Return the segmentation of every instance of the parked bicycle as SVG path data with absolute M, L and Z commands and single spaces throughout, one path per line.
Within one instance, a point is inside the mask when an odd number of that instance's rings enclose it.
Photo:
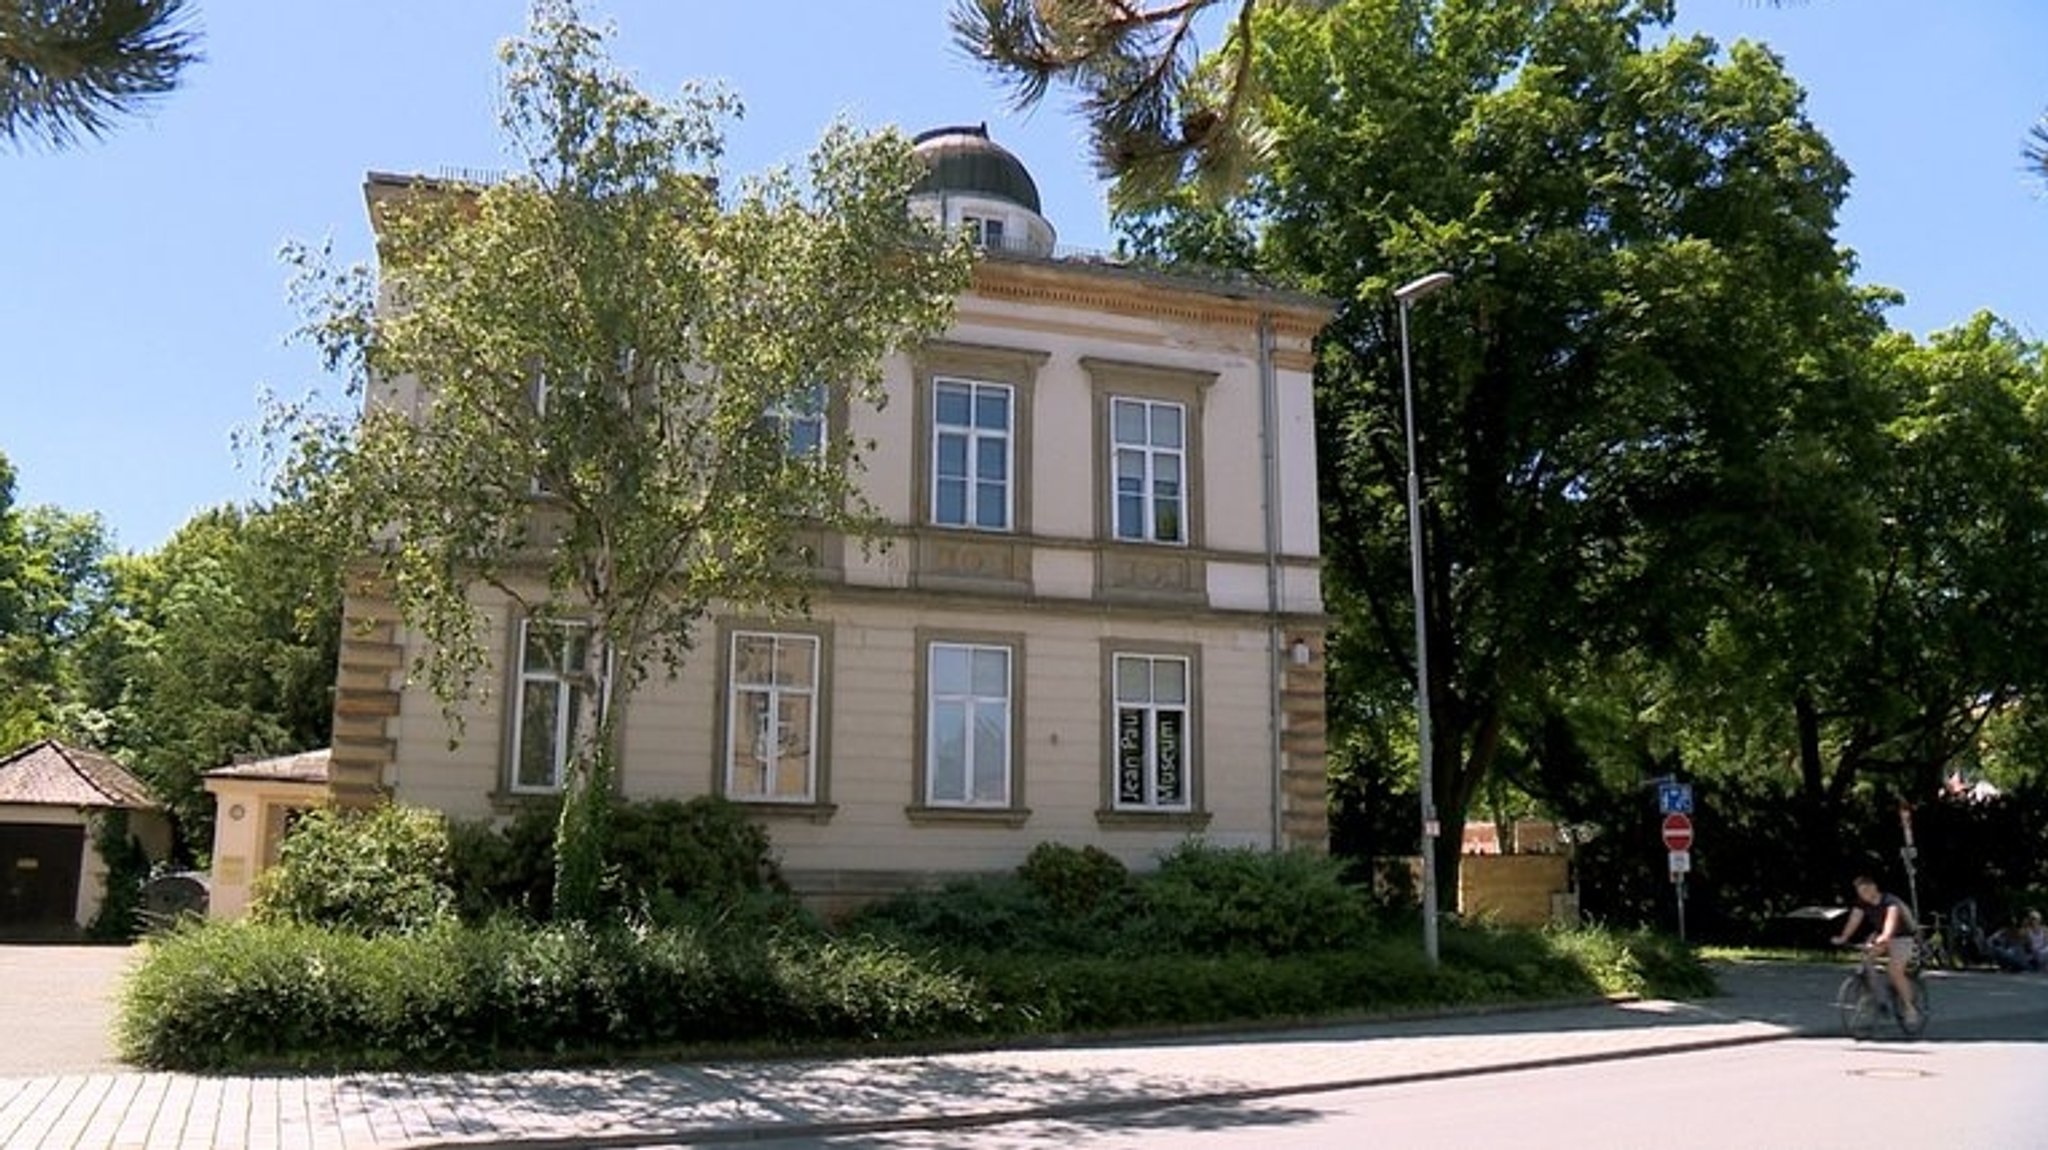
M 1934 969 L 1962 970 L 1965 963 L 1958 940 L 1952 938 L 1957 934 L 1955 925 L 1938 912 L 1930 912 L 1915 934 L 1921 964 Z
M 1910 1012 L 1899 1009 L 1891 984 L 1873 951 L 1866 947 L 1859 947 L 1858 969 L 1845 978 L 1836 992 L 1835 1004 L 1840 1014 L 1844 1033 L 1856 1040 L 1870 1039 L 1882 1018 L 1889 1016 L 1906 1037 L 1918 1037 L 1925 1032 L 1931 1013 L 1931 1000 L 1923 975 L 1922 955 L 1917 948 L 1906 969 L 1906 977 L 1915 1010 Z M 1908 1014 L 1915 1016 L 1915 1024 L 1908 1026 Z
M 1973 898 L 1966 898 L 1953 906 L 1947 915 L 1930 911 L 1915 933 L 1925 967 L 1935 969 L 1962 970 L 1972 965 L 1988 965 L 1995 959 L 1982 926 L 1976 902 Z

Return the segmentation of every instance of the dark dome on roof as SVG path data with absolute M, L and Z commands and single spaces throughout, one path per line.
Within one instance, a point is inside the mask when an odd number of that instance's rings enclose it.
M 1040 195 L 1027 169 L 1013 154 L 989 139 L 986 125 L 940 127 L 918 134 L 913 141 L 917 152 L 926 162 L 928 171 L 913 190 L 917 193 L 963 192 L 1010 201 L 1041 214 Z

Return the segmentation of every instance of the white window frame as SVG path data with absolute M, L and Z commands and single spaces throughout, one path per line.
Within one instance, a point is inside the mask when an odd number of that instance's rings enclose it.
M 735 802 L 808 804 L 817 802 L 818 775 L 821 654 L 822 643 L 818 635 L 758 630 L 733 630 L 730 635 L 727 656 L 726 743 L 724 757 L 724 794 Z M 784 699 L 800 697 L 809 701 L 805 757 L 801 765 L 805 785 L 799 794 L 782 794 L 777 786 L 783 767 L 779 746 L 771 756 L 756 752 L 768 764 L 765 792 L 745 792 L 738 787 L 737 752 L 742 735 L 740 705 L 742 694 L 765 695 L 765 715 L 772 716 L 779 732 Z M 744 639 L 767 639 L 775 645 L 770 659 L 779 663 L 785 646 L 807 645 L 809 671 L 807 687 L 786 686 L 776 682 L 772 669 L 767 683 L 742 683 L 740 676 L 739 646 Z
M 591 689 L 589 669 L 590 623 L 578 620 L 537 620 L 528 616 L 520 619 L 514 656 L 516 663 L 513 696 L 513 716 L 510 734 L 507 779 L 508 791 L 517 794 L 553 794 L 561 792 L 569 756 L 572 724 L 568 717 L 580 713 L 580 692 Z M 550 783 L 535 784 L 522 781 L 528 686 L 541 683 L 553 683 L 556 714 Z M 525 662 L 535 624 L 560 631 L 565 647 L 569 633 L 583 632 L 585 665 L 580 668 L 549 667 L 529 668 Z
M 1016 651 L 1010 645 L 951 641 L 931 641 L 927 647 L 925 700 L 926 748 L 924 804 L 932 808 L 1010 809 L 1013 804 L 1016 787 L 1014 752 L 1016 741 Z M 1004 737 L 1002 741 L 1001 792 L 999 799 L 975 800 L 975 782 L 980 765 L 975 760 L 975 728 L 978 713 L 985 707 L 1000 707 L 1004 722 Z M 940 747 L 938 719 L 941 703 L 961 704 L 964 711 L 965 736 L 961 743 L 965 760 L 961 765 L 964 798 L 940 799 L 937 794 Z M 1006 692 L 1000 696 L 974 694 L 971 669 L 976 654 L 997 653 L 1004 658 Z M 963 653 L 969 661 L 969 681 L 964 692 L 940 692 L 937 682 L 939 655 L 943 650 Z
M 831 391 L 823 380 L 810 382 L 798 391 L 778 398 L 769 404 L 764 414 L 764 422 L 772 429 L 785 456 L 791 459 L 824 457 L 829 429 L 828 411 Z M 801 425 L 814 428 L 813 447 L 807 451 L 799 450 L 795 443 L 795 432 Z
M 994 533 L 1013 533 L 1016 524 L 1017 466 L 1016 456 L 1018 405 L 1016 388 L 1010 384 L 950 376 L 935 376 L 931 385 L 929 515 L 934 526 Z M 940 490 L 947 478 L 941 472 L 942 447 L 948 436 L 965 439 L 966 474 L 959 479 L 966 484 L 963 522 L 949 523 L 940 516 Z M 1004 454 L 1004 477 L 1002 481 L 1002 526 L 996 527 L 980 524 L 980 487 L 985 481 L 978 477 L 977 464 L 983 442 L 1001 441 Z M 1001 393 L 1007 413 L 1004 430 L 983 429 L 974 422 L 982 395 L 992 392 Z M 969 423 L 965 425 L 940 423 L 940 398 L 948 389 L 966 389 L 969 408 Z
M 1184 547 L 1190 544 L 1192 499 L 1189 452 L 1189 413 L 1186 403 L 1139 396 L 1110 395 L 1108 406 L 1109 478 L 1108 487 L 1112 539 Z M 1178 464 L 1178 538 L 1161 538 L 1157 529 L 1160 500 L 1156 489 L 1162 459 L 1171 458 Z M 1140 495 L 1138 533 L 1126 534 L 1120 463 L 1124 452 L 1138 453 L 1144 462 Z M 1154 445 L 1151 441 L 1153 416 L 1156 409 L 1172 409 L 1180 422 L 1179 447 Z M 1125 405 L 1138 407 L 1144 414 L 1145 438 L 1143 442 L 1127 442 L 1118 436 L 1117 409 Z
M 1110 697 L 1111 805 L 1114 810 L 1187 812 L 1194 809 L 1194 685 L 1192 660 L 1184 656 L 1125 651 L 1112 652 L 1109 683 L 1105 685 Z M 1178 763 L 1180 774 L 1180 799 L 1168 802 L 1160 801 L 1159 717 L 1164 714 L 1178 714 L 1180 741 Z M 1177 664 L 1181 670 L 1182 698 L 1177 702 L 1159 700 L 1155 685 L 1160 664 Z M 1146 663 L 1148 688 L 1146 699 L 1124 699 L 1122 689 L 1124 663 Z M 1124 792 L 1126 751 L 1135 748 L 1141 757 L 1140 799 L 1127 799 Z M 1140 746 L 1126 748 L 1125 713 L 1138 715 Z
M 962 224 L 967 229 L 974 244 L 985 249 L 1000 249 L 1005 246 L 1006 222 L 1002 217 L 962 213 Z

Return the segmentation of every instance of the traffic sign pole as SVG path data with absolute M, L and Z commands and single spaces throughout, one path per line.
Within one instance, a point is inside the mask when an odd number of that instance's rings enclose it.
M 1679 941 L 1684 942 L 1686 938 L 1685 906 L 1686 900 L 1686 876 L 1690 870 L 1690 850 L 1694 841 L 1694 832 L 1689 812 L 1692 806 L 1690 787 L 1684 787 L 1682 809 L 1672 809 L 1682 805 L 1674 801 L 1665 801 L 1665 796 L 1660 796 L 1660 806 L 1666 809 L 1660 831 L 1662 840 L 1669 853 L 1669 870 L 1675 890 Z

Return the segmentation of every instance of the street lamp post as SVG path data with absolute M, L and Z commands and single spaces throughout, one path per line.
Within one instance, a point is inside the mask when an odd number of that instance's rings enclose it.
M 1435 853 L 1439 827 L 1433 797 L 1433 759 L 1429 689 L 1430 683 L 1427 640 L 1426 591 L 1417 444 L 1417 421 L 1408 332 L 1408 317 L 1411 304 L 1453 283 L 1454 275 L 1440 271 L 1422 276 L 1393 290 L 1398 306 L 1407 456 L 1407 486 L 1416 659 L 1416 693 L 1421 831 L 1423 938 L 1426 959 L 1433 968 L 1439 963 L 1437 868 Z

